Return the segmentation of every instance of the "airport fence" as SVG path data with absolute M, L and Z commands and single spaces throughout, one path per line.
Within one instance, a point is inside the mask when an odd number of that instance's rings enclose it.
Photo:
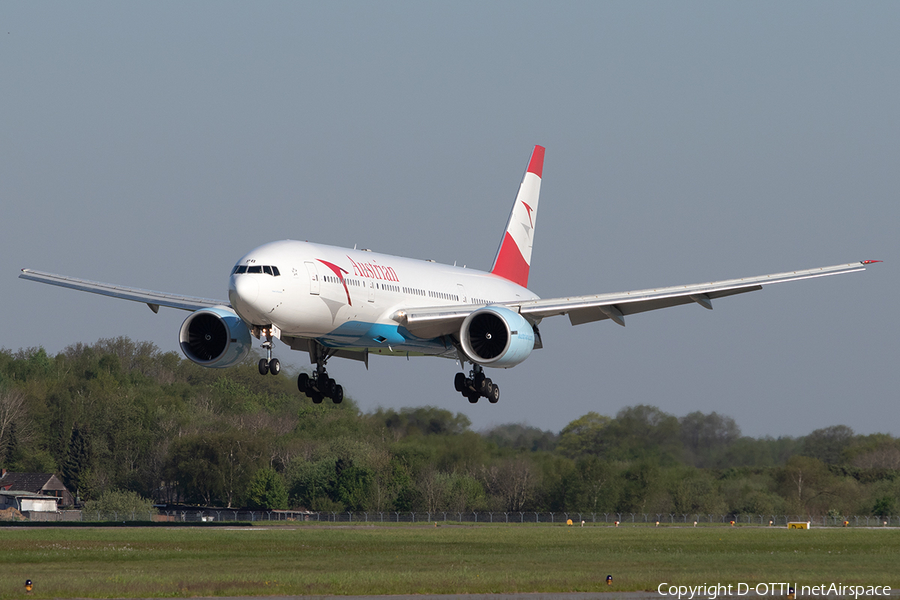
M 213 508 L 170 508 L 143 512 L 128 511 L 105 513 L 93 511 L 65 511 L 29 514 L 30 520 L 53 521 L 109 522 L 135 522 L 139 521 L 204 523 L 209 522 L 277 522 L 294 521 L 332 523 L 434 523 L 567 524 L 570 520 L 573 525 L 638 526 L 784 526 L 791 522 L 808 522 L 815 527 L 900 527 L 900 516 L 861 515 L 857 516 L 833 516 L 741 514 L 737 513 L 724 514 L 576 512 L 542 512 L 520 511 L 511 512 L 459 511 L 416 512 L 402 511 L 359 512 L 219 509 Z

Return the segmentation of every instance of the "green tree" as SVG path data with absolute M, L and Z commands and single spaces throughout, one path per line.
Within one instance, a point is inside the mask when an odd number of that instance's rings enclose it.
M 726 462 L 725 453 L 740 437 L 740 430 L 733 419 L 713 412 L 708 414 L 696 411 L 679 419 L 681 440 L 685 453 L 687 463 L 697 467 L 708 467 L 723 466 Z
M 570 490 L 573 501 L 570 506 L 576 510 L 591 512 L 607 511 L 613 508 L 618 498 L 618 490 L 615 484 L 617 470 L 612 464 L 597 457 L 590 456 L 578 459 L 575 464 L 576 481 Z
M 677 418 L 662 411 L 657 407 L 646 405 L 639 405 L 621 409 L 608 428 L 607 443 L 609 447 L 608 456 L 626 460 L 642 460 L 647 459 L 667 465 L 677 464 L 682 454 L 682 448 L 680 436 L 680 426 Z
M 779 470 L 778 479 L 782 493 L 787 502 L 787 508 L 797 514 L 817 515 L 822 514 L 832 506 L 830 501 L 835 494 L 837 479 L 820 460 L 804 456 L 794 456 Z
M 289 490 L 291 501 L 297 505 L 314 510 L 324 509 L 326 505 L 333 506 L 334 501 L 334 478 L 336 458 L 328 457 L 312 462 L 300 457 L 291 462 L 288 471 Z
M 713 477 L 706 471 L 688 467 L 670 469 L 668 489 L 672 502 L 672 509 L 675 514 L 707 514 L 723 512 L 725 507 L 716 487 Z
M 896 498 L 892 496 L 883 496 L 877 499 L 870 513 L 877 516 L 893 516 L 897 514 L 897 509 L 898 503 Z
M 262 440 L 244 431 L 230 430 L 221 432 L 207 432 L 184 437 L 173 444 L 165 472 L 168 480 L 176 483 L 187 501 L 198 502 L 208 505 L 222 504 L 229 508 L 236 504 L 262 461 Z
M 88 442 L 77 425 L 71 431 L 66 457 L 62 467 L 62 479 L 64 484 L 73 494 L 76 498 L 88 495 L 88 483 L 92 460 Z
M 505 448 L 520 451 L 528 451 L 533 452 L 554 450 L 558 442 L 558 436 L 552 432 L 543 430 L 523 424 L 507 424 L 497 426 L 483 433 L 486 440 L 495 444 L 500 448 Z
M 621 491 L 616 508 L 617 512 L 629 512 L 640 513 L 652 511 L 655 507 L 654 498 L 661 486 L 661 468 L 654 462 L 647 460 L 642 460 L 632 465 L 622 473 L 622 484 Z
M 380 409 L 373 415 L 374 422 L 390 431 L 395 440 L 412 435 L 435 435 L 460 434 L 468 430 L 471 424 L 467 416 L 461 413 L 454 414 L 450 411 L 431 406 L 411 408 L 403 408 L 399 411 L 391 409 L 386 410 Z
M 539 483 L 538 471 L 526 456 L 504 458 L 489 467 L 482 467 L 481 479 L 489 494 L 495 498 L 502 510 L 509 512 L 516 512 L 524 510 L 533 500 Z
M 20 449 L 19 445 L 24 433 L 26 436 L 29 426 L 25 395 L 18 389 L 0 389 L 0 462 L 5 465 L 11 462 Z
M 246 505 L 250 508 L 261 509 L 278 509 L 283 510 L 288 508 L 288 494 L 282 476 L 269 466 L 257 471 L 248 488 Z
M 612 419 L 592 411 L 571 422 L 561 430 L 557 449 L 564 457 L 575 458 L 589 454 L 602 455 L 607 445 L 606 435 Z
M 335 463 L 332 487 L 333 491 L 333 499 L 343 504 L 346 509 L 354 511 L 362 511 L 367 509 L 373 477 L 371 470 L 364 466 L 358 465 L 351 459 L 339 458 Z
M 802 444 L 802 454 L 819 460 L 827 464 L 837 464 L 843 461 L 844 452 L 853 443 L 854 433 L 851 428 L 843 425 L 837 425 L 815 430 L 804 438 Z
M 93 518 L 98 512 L 101 519 L 115 518 L 119 520 L 149 520 L 154 511 L 152 501 L 142 497 L 137 493 L 126 490 L 107 490 L 99 495 L 97 499 L 85 502 L 83 509 L 87 518 Z

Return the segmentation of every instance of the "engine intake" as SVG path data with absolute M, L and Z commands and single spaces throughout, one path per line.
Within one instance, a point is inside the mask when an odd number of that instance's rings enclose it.
M 513 367 L 526 359 L 534 347 L 534 331 L 530 323 L 517 313 L 503 306 L 488 306 L 472 312 L 464 321 L 460 330 L 460 339 L 463 351 L 469 360 L 480 365 L 504 368 Z
M 252 347 L 249 329 L 236 313 L 225 307 L 214 307 L 193 312 L 182 324 L 179 334 L 179 340 L 182 351 L 189 360 L 206 367 L 219 368 L 229 367 L 237 364 L 246 358 Z

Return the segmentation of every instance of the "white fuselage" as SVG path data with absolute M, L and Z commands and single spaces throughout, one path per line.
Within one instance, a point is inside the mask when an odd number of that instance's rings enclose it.
M 538 298 L 531 291 L 498 276 L 485 272 L 426 261 L 299 241 L 284 240 L 261 245 L 240 259 L 233 270 L 229 282 L 229 298 L 235 311 L 248 324 L 263 327 L 276 326 L 283 336 L 315 339 L 325 347 L 367 349 L 382 354 L 445 354 L 453 348 L 449 340 L 438 338 L 427 339 L 411 336 L 393 317 L 400 311 L 416 307 L 479 305 Z

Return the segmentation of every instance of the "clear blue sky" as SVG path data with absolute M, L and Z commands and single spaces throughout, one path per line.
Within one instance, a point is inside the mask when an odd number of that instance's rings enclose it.
M 454 362 L 437 359 L 371 359 L 368 373 L 359 362 L 332 361 L 329 371 L 363 408 L 433 405 L 468 414 L 476 428 L 515 421 L 556 431 L 588 411 L 611 415 L 624 406 L 647 403 L 679 416 L 695 410 L 728 414 L 750 435 L 801 435 L 820 427 L 845 423 L 861 434 L 881 431 L 899 435 L 898 226 L 900 222 L 900 3 L 384 2 L 0 3 L 0 274 L 0 302 L 5 320 L 0 348 L 44 347 L 53 354 L 74 343 L 124 335 L 177 351 L 177 330 L 186 315 L 18 280 L 23 267 L 190 295 L 225 298 L 228 270 L 247 250 L 273 239 L 305 239 L 488 269 L 533 144 L 548 147 L 530 285 L 541 296 L 621 291 L 877 259 L 887 261 L 863 273 L 789 284 L 717 302 L 712 313 L 693 305 L 630 317 L 626 329 L 607 322 L 571 327 L 565 318 L 548 319 L 541 327 L 545 346 L 516 369 L 490 372 L 503 394 L 499 405 L 471 405 L 453 390 Z M 278 357 L 301 366 L 307 357 L 279 345 Z

